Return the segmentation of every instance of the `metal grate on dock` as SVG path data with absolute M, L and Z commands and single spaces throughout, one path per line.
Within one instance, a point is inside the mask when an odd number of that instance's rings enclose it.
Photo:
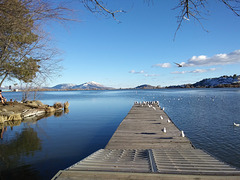
M 198 149 L 178 149 L 180 150 L 172 149 L 160 149 L 138 150 L 121 150 L 101 149 L 79 162 L 68 168 L 67 170 L 74 171 L 94 171 L 117 172 L 146 173 L 176 174 L 215 175 L 240 175 L 240 171 L 239 170 L 224 163 L 219 161 L 203 151 Z
M 199 149 L 198 149 L 172 150 L 157 149 L 155 150 L 151 150 L 153 154 L 157 169 L 159 173 L 176 174 L 188 174 L 209 175 L 227 175 L 240 174 L 240 171 L 235 168 L 228 165 L 216 159 L 203 151 Z
M 148 150 L 117 150 L 101 149 L 96 152 L 79 162 L 67 169 L 70 170 L 77 170 L 100 171 L 133 172 L 151 172 L 151 167 L 149 161 L 149 159 Z

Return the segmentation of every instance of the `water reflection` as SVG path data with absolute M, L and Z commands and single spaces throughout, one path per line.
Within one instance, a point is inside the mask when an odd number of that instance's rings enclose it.
M 33 116 L 24 118 L 22 121 L 11 121 L 13 120 L 5 121 L 5 122 L 0 124 L 0 138 L 3 139 L 4 135 L 4 134 L 7 130 L 8 125 L 11 129 L 12 131 L 14 126 L 19 126 L 21 123 L 34 124 L 39 120 L 41 120 L 41 119 L 53 116 L 56 117 L 60 117 L 64 115 L 64 114 L 68 114 L 69 113 L 69 109 L 67 108 L 63 109 L 65 110 L 60 109 L 53 112 L 47 113 L 43 115 L 37 116 Z
M 21 167 L 16 167 L 10 170 L 6 170 L 0 171 L 0 179 L 3 180 L 14 180 L 18 179 L 19 180 L 40 180 L 40 173 L 31 166 L 33 165 L 24 165 Z
M 3 139 L 4 133 L 8 132 L 7 131 L 7 130 L 8 125 L 11 129 L 12 131 L 14 126 L 19 126 L 21 123 L 21 121 L 8 121 L 6 122 L 5 122 L 1 124 L 0 125 L 1 139 Z
M 7 139 L 0 143 L 0 170 L 1 168 L 0 175 L 0 179 L 19 179 L 19 176 L 21 176 L 21 172 L 23 173 L 24 171 L 24 176 L 27 177 L 28 175 L 25 173 L 29 173 L 29 177 L 30 175 L 34 174 L 29 170 L 31 169 L 31 165 L 29 165 L 25 166 L 24 163 L 24 159 L 28 157 L 34 156 L 35 152 L 41 150 L 41 142 L 39 138 L 38 137 L 37 133 L 34 129 L 30 127 L 25 127 L 27 128 L 23 128 L 21 132 L 16 132 L 14 138 L 9 140 Z M 7 131 L 9 127 L 3 127 L 2 129 L 2 133 Z M 20 170 L 19 168 L 19 164 L 23 164 L 24 166 L 22 166 Z M 31 178 L 36 179 L 32 175 Z M 36 178 L 39 175 L 35 174 Z M 13 130 L 13 127 L 11 127 L 11 130 Z
M 69 109 L 65 109 L 63 110 L 61 109 L 54 112 L 45 114 L 46 115 L 28 117 L 21 121 L 8 121 L 0 124 L 0 133 L 1 137 L 0 144 L 0 179 L 3 180 L 8 179 L 6 180 L 13 179 L 43 179 L 39 170 L 40 168 L 35 167 L 37 163 L 32 163 L 33 159 L 42 151 L 42 141 L 39 137 L 39 131 L 46 135 L 45 128 L 39 127 L 36 123 L 48 117 L 54 117 L 58 118 L 64 115 L 69 113 Z M 35 129 L 31 126 L 36 125 Z
M 0 131 L 1 133 L 1 139 L 3 139 L 3 136 L 4 132 L 8 131 L 7 130 L 7 127 L 4 127 L 4 125 Z
M 55 111 L 54 116 L 57 117 L 61 117 L 62 116 L 64 111 L 62 110 L 58 110 L 60 111 Z

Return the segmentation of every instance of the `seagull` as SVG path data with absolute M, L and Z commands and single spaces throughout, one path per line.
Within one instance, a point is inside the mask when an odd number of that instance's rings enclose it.
M 234 123 L 234 126 L 240 126 L 240 124 Z
M 160 116 L 160 119 L 163 120 L 163 116 Z
M 163 130 L 164 133 L 166 133 L 166 127 L 164 127 Z
M 179 67 L 183 67 L 184 66 L 178 63 L 173 62 Z
M 181 136 L 184 137 L 185 137 L 184 131 L 181 131 Z
M 171 122 L 168 118 L 167 122 L 170 123 Z

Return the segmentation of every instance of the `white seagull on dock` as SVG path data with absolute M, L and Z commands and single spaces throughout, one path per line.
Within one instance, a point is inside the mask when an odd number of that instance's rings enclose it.
M 164 127 L 163 130 L 164 133 L 166 133 L 166 127 Z
M 184 137 L 185 137 L 184 131 L 181 131 L 181 136 Z

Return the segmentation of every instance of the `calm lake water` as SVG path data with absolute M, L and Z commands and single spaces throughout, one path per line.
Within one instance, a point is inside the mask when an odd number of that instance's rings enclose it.
M 165 111 L 176 125 L 185 132 L 186 136 L 190 139 L 195 147 L 205 150 L 219 159 L 240 168 L 240 127 L 234 127 L 233 122 L 240 123 L 240 88 L 234 89 L 171 89 L 149 90 L 127 90 L 105 91 L 77 91 L 55 92 L 40 92 L 37 97 L 43 102 L 51 105 L 57 102 L 70 102 L 69 112 L 59 117 L 53 116 L 33 122 L 24 122 L 17 126 L 9 127 L 5 128 L 3 137 L 0 141 L 0 179 L 51 179 L 58 171 L 66 168 L 101 148 L 103 149 L 121 122 L 127 114 L 135 101 L 160 101 L 160 106 L 165 107 Z M 22 96 L 21 92 L 13 92 L 9 93 L 4 93 L 4 97 L 20 100 Z

